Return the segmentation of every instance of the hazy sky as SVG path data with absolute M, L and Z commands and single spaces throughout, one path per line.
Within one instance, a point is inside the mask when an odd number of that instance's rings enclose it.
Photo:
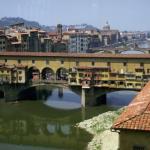
M 116 28 L 122 30 L 150 30 L 150 21 L 149 17 L 150 13 L 150 0 L 0 0 L 1 4 L 0 5 L 0 18 L 5 17 L 22 17 L 25 19 L 37 21 L 41 24 L 46 25 L 55 25 L 59 23 L 66 24 L 75 24 L 88 23 L 100 28 L 104 25 L 107 20 L 112 28 Z

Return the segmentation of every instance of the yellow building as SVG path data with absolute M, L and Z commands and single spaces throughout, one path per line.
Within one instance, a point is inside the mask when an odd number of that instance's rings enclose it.
M 5 66 L 4 64 L 0 64 L 0 84 L 7 83 L 7 84 L 11 84 L 11 69 L 13 69 L 9 66 Z
M 11 83 L 23 83 L 21 84 L 26 83 L 26 71 L 27 71 L 25 66 L 19 65 L 18 66 L 14 66 L 11 70 L 11 81 L 12 79 Z
M 70 85 L 78 85 L 82 86 L 82 80 L 86 77 L 90 82 L 91 86 L 104 87 L 124 89 L 140 89 L 149 81 L 150 77 L 150 54 L 132 54 L 128 55 L 118 54 L 112 55 L 114 54 L 95 54 L 61 53 L 53 53 L 47 52 L 49 53 L 35 52 L 0 52 L 0 63 L 4 64 L 7 66 L 15 65 L 16 66 L 20 65 L 27 66 L 26 73 L 24 78 L 26 81 L 33 80 L 68 80 Z
M 26 67 L 25 67 L 21 65 L 19 67 L 19 65 L 17 66 L 13 65 L 9 65 L 1 64 L 0 67 L 0 84 L 5 84 L 20 83 L 26 83 Z

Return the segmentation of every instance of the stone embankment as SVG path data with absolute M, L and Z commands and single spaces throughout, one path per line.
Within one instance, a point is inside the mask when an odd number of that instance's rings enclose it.
M 87 150 L 117 150 L 118 148 L 118 142 L 119 142 L 118 138 L 118 133 L 114 132 L 111 132 L 110 129 L 114 121 L 120 114 L 123 110 L 123 108 L 120 109 L 116 111 L 109 111 L 105 113 L 104 113 L 92 118 L 79 123 L 78 125 L 77 123 L 77 127 L 83 128 L 84 129 L 90 133 L 94 135 L 94 136 L 91 142 L 89 143 L 88 144 Z

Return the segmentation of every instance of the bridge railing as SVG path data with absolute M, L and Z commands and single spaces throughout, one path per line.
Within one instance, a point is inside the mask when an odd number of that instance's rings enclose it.
M 64 80 L 33 80 L 35 81 L 30 81 L 29 83 L 30 85 L 39 84 L 62 84 L 60 85 L 68 84 L 68 81 Z

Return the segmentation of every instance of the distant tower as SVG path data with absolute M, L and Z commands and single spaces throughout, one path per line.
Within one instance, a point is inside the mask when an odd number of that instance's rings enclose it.
M 62 40 L 62 24 L 58 24 L 57 27 L 57 31 L 59 41 L 60 40 Z
M 104 25 L 103 30 L 110 30 L 110 26 L 107 20 L 105 27 Z

